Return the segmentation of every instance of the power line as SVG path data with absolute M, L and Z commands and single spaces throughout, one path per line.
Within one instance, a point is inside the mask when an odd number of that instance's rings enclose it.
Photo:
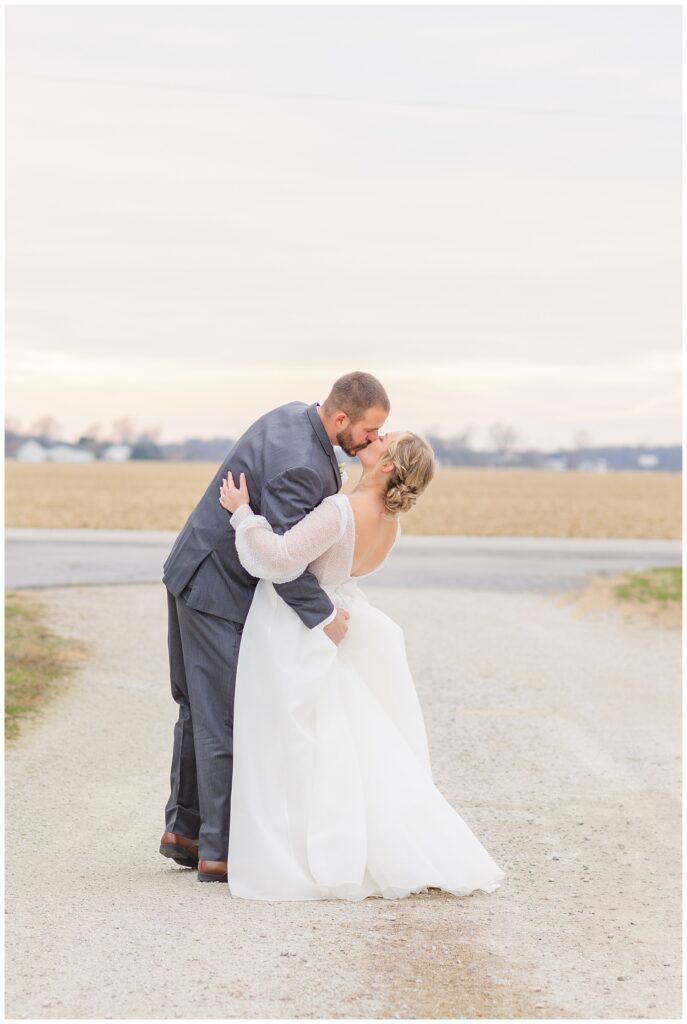
M 198 86 L 160 82 L 130 81 L 112 79 L 23 74 L 8 74 L 8 79 L 70 84 L 99 85 L 166 91 L 176 91 L 241 98 L 270 99 L 297 101 L 403 107 L 488 113 L 504 113 L 543 116 L 652 121 L 681 121 L 681 115 L 653 113 L 649 114 L 564 108 L 547 108 L 499 105 L 493 104 L 466 104 L 453 102 L 349 97 L 315 94 L 279 93 L 255 90 L 241 90 L 212 86 Z

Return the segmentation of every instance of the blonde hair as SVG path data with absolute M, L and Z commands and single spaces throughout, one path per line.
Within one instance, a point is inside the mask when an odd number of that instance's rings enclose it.
M 432 480 L 435 470 L 434 452 L 426 441 L 412 432 L 407 432 L 391 440 L 381 458 L 383 462 L 393 462 L 394 466 L 385 495 L 384 502 L 387 511 L 393 514 L 405 512 L 412 508 L 417 498 L 426 488 Z

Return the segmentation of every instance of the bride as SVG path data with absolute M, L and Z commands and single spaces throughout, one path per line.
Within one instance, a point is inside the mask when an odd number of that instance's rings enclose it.
M 478 889 L 492 893 L 506 876 L 465 822 L 434 786 L 422 713 L 406 658 L 403 632 L 395 622 L 370 603 L 357 581 L 372 574 L 385 560 L 400 535 L 399 514 L 408 510 L 433 478 L 433 450 L 413 432 L 395 432 L 380 438 L 358 453 L 364 473 L 351 495 L 332 494 L 283 535 L 275 534 L 265 518 L 252 512 L 244 474 L 237 488 L 230 473 L 221 485 L 220 502 L 232 515 L 237 550 L 243 567 L 259 580 L 243 632 L 237 669 L 228 882 L 232 896 L 264 900 L 364 899 L 369 896 L 400 898 L 435 887 L 462 896 Z M 294 579 L 309 567 L 335 605 L 348 612 L 346 635 L 338 646 L 319 628 L 309 629 L 271 585 Z

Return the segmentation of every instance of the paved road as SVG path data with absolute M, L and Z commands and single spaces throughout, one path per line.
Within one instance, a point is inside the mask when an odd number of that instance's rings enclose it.
M 681 565 L 681 541 L 497 537 L 403 537 L 388 564 L 366 582 L 366 586 L 401 587 L 429 586 L 450 589 L 511 592 L 558 592 L 583 585 L 590 576 L 665 565 Z M 170 532 L 12 529 L 6 531 L 6 586 L 13 588 L 49 587 L 71 585 L 159 582 L 163 563 L 177 534 Z

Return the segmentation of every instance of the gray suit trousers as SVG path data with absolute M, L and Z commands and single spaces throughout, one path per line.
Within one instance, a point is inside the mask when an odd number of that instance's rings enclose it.
M 199 858 L 226 862 L 228 853 L 233 757 L 233 719 L 236 673 L 243 624 L 189 608 L 182 595 L 176 598 L 168 591 L 168 644 L 172 695 L 180 709 L 175 726 L 170 780 L 171 792 L 165 810 L 166 830 L 199 840 Z

